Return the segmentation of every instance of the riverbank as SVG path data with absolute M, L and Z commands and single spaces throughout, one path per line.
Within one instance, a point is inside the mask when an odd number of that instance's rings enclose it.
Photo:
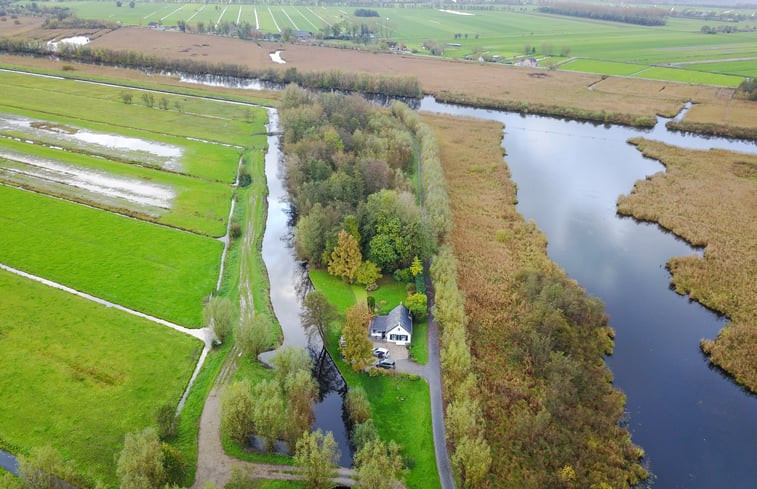
M 556 281 L 550 286 L 572 302 L 577 309 L 593 310 L 596 306 L 586 301 L 581 290 L 568 281 L 546 254 L 546 239 L 532 223 L 527 223 L 515 208 L 516 194 L 506 166 L 502 164 L 501 125 L 493 122 L 425 115 L 424 121 L 432 127 L 440 142 L 442 162 L 447 179 L 454 222 L 452 240 L 459 263 L 459 285 L 465 294 L 474 367 L 480 380 L 486 427 L 484 432 L 492 448 L 492 478 L 485 487 L 544 487 L 569 481 L 583 487 L 602 482 L 618 487 L 631 487 L 647 475 L 638 463 L 642 451 L 630 443 L 628 432 L 617 425 L 623 414 L 624 396 L 607 385 L 608 373 L 600 359 L 612 346 L 609 329 L 600 321 L 588 328 L 570 326 L 573 320 L 549 313 L 560 326 L 555 332 L 542 331 L 543 336 L 533 336 L 529 329 L 543 329 L 549 323 L 539 326 L 537 303 L 521 285 L 524 270 Z M 568 371 L 558 372 L 554 355 L 577 360 L 584 384 L 594 395 L 588 397 L 568 387 L 575 379 L 564 384 L 554 383 Z M 575 341 L 583 345 L 579 354 Z
M 618 213 L 658 224 L 695 246 L 704 248 L 704 256 L 674 257 L 667 263 L 672 275 L 671 283 L 677 292 L 727 316 L 731 320 L 715 340 L 704 338 L 701 343 L 702 350 L 709 355 L 712 363 L 722 368 L 753 393 L 757 391 L 757 361 L 754 354 L 757 348 L 757 283 L 754 278 L 757 268 L 756 238 L 757 228 L 757 156 L 718 150 L 698 151 L 684 149 L 645 139 L 631 140 L 646 157 L 658 160 L 666 167 L 666 171 L 636 183 L 631 193 L 618 199 Z

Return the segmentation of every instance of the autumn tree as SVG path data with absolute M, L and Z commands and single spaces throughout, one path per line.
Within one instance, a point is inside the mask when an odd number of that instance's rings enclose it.
M 410 266 L 410 271 L 414 278 L 415 277 L 422 273 L 424 268 L 422 263 L 418 256 L 417 255 L 413 258 L 413 262 Z
M 331 258 L 328 264 L 328 273 L 334 276 L 341 277 L 346 283 L 352 283 L 359 267 L 362 262 L 362 256 L 359 245 L 352 235 L 343 230 L 339 233 L 337 245 L 331 253 Z
M 346 320 L 342 332 L 345 342 L 340 348 L 346 362 L 352 365 L 354 371 L 360 371 L 370 364 L 372 357 L 372 344 L 368 337 L 367 327 L 372 315 L 366 304 L 360 303 L 352 306 L 346 312 Z
M 315 290 L 307 294 L 303 302 L 303 309 L 301 316 L 303 325 L 307 328 L 315 328 L 321 336 L 325 343 L 329 323 L 337 317 L 337 312 L 334 306 L 328 300 L 323 292 Z
M 312 359 L 306 350 L 302 348 L 298 348 L 291 346 L 285 346 L 279 350 L 271 362 L 276 378 L 277 382 L 280 386 L 284 386 L 288 377 L 300 370 L 310 372 L 312 369 Z
M 325 435 L 318 429 L 316 432 L 306 433 L 296 442 L 295 463 L 299 466 L 304 469 L 304 474 L 306 486 L 311 489 L 320 489 L 326 487 L 330 478 L 333 473 L 333 468 L 337 465 L 339 457 L 337 446 L 331 431 Z
M 361 488 L 368 489 L 398 489 L 404 487 L 400 481 L 404 474 L 404 465 L 399 446 L 393 441 L 387 445 L 379 439 L 375 439 L 366 443 L 355 455 L 355 464 L 358 470 Z
M 379 267 L 375 264 L 369 260 L 364 260 L 356 271 L 356 279 L 359 284 L 364 285 L 369 285 L 375 283 L 382 275 Z
M 478 487 L 485 477 L 488 472 L 492 462 L 490 445 L 480 436 L 474 439 L 464 437 L 457 445 L 451 459 L 452 464 L 458 471 L 461 477 L 464 488 L 473 488 Z
M 222 416 L 222 428 L 233 440 L 241 444 L 244 443 L 247 437 L 253 431 L 253 412 L 254 404 L 251 387 L 248 381 L 233 382 L 225 388 L 222 398 L 221 410 Z
M 127 434 L 124 441 L 124 445 L 117 462 L 116 473 L 120 481 L 120 489 L 138 489 L 162 487 L 166 480 L 164 465 L 164 454 L 157 432 L 152 428 L 147 428 L 143 430 Z
M 405 304 L 415 320 L 423 320 L 427 315 L 427 298 L 426 294 L 420 293 L 415 293 L 407 296 L 405 300 Z

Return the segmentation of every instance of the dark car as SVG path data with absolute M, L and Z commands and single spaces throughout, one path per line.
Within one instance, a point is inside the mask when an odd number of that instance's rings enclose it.
M 383 359 L 376 363 L 376 367 L 386 369 L 391 369 L 395 368 L 395 360 Z

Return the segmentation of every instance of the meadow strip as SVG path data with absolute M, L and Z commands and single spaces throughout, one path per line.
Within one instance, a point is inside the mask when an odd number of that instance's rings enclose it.
M 666 166 L 666 171 L 636 183 L 631 194 L 618 198 L 618 212 L 645 221 L 655 222 L 694 245 L 704 247 L 704 257 L 692 256 L 672 258 L 667 264 L 672 274 L 671 282 L 676 291 L 726 315 L 731 321 L 721 330 L 716 340 L 702 339 L 702 348 L 713 363 L 722 368 L 748 389 L 757 393 L 757 364 L 754 353 L 757 348 L 757 283 L 754 279 L 757 267 L 757 156 L 719 150 L 699 151 L 680 148 L 649 140 L 635 139 L 631 140 L 646 157 L 656 159 Z
M 31 273 L 145 313 L 190 327 L 200 325 L 202 300 L 214 287 L 223 244 L 212 239 L 144 222 L 21 190 L 0 186 L 0 224 L 4 230 L 0 251 L 0 263 Z

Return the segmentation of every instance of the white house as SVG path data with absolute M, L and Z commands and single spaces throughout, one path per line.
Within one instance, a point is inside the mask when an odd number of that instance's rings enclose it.
M 408 310 L 402 303 L 389 312 L 387 316 L 377 316 L 372 319 L 369 327 L 370 335 L 373 339 L 388 341 L 400 345 L 410 345 L 412 338 L 412 319 Z

